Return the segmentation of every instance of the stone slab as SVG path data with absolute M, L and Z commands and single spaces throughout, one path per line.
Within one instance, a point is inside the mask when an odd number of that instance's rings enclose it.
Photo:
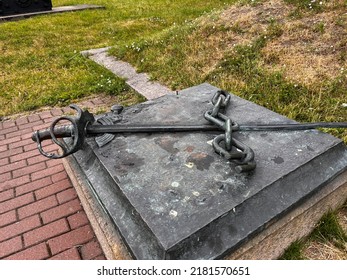
M 16 14 L 17 15 L 0 16 L 0 22 L 3 21 L 18 20 L 35 16 L 48 14 L 52 14 L 68 12 L 78 11 L 90 9 L 103 9 L 106 7 L 98 5 L 81 4 L 81 5 L 66 6 L 54 7 L 50 10 L 37 12 L 28 13 Z
M 83 149 L 69 160 L 75 162 L 74 169 L 84 180 L 105 212 L 117 229 L 124 243 L 133 257 L 139 259 L 209 259 L 222 258 L 233 253 L 244 244 L 259 234 L 268 226 L 275 223 L 326 187 L 333 180 L 346 170 L 347 162 L 346 148 L 342 141 L 329 135 L 314 130 L 291 132 L 241 132 L 234 136 L 253 148 L 256 155 L 257 169 L 249 174 L 236 174 L 233 165 L 214 153 L 212 147 L 207 144 L 215 135 L 211 133 L 198 133 L 192 134 L 182 133 L 159 135 L 120 135 L 106 147 L 97 148 L 93 140 L 88 141 Z M 178 96 L 172 95 L 166 96 L 131 107 L 124 112 L 123 123 L 206 123 L 202 116 L 205 111 L 211 107 L 210 100 L 217 88 L 207 84 L 180 91 Z M 239 123 L 259 123 L 294 122 L 286 118 L 257 105 L 232 95 L 232 106 L 226 113 Z
M 107 48 L 93 49 L 81 52 L 85 56 L 102 66 L 109 70 L 116 75 L 126 80 L 126 82 L 129 86 L 149 100 L 153 99 L 169 94 L 173 94 L 173 92 L 168 88 L 154 81 L 151 81 L 149 76 L 145 73 L 137 73 L 135 68 L 128 63 L 117 59 L 115 57 L 108 55 L 109 47 L 105 47 Z

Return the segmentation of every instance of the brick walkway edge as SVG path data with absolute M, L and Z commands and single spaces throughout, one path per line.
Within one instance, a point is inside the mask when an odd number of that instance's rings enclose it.
M 55 117 L 72 111 L 66 108 L 45 111 L 7 121 L 0 122 L 0 259 L 33 260 L 46 259 L 67 260 L 90 259 L 106 259 L 90 225 L 90 224 L 64 168 L 61 160 L 50 160 L 39 154 L 36 144 L 30 139 L 34 130 L 47 128 Z M 103 102 L 96 99 L 83 104 L 93 108 Z M 57 149 L 52 143 L 45 146 L 47 152 Z

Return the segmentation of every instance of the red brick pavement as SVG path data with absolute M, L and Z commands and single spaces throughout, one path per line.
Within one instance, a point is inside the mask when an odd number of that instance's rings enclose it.
M 39 154 L 35 143 L 30 139 L 32 132 L 38 129 L 46 128 L 55 116 L 65 113 L 70 109 L 65 108 L 61 109 L 55 109 L 0 122 L 0 259 L 29 259 L 36 260 L 43 259 L 68 260 L 91 259 L 106 259 L 92 229 L 75 191 L 60 160 L 50 160 Z M 57 148 L 51 144 L 45 145 L 47 151 L 53 151 Z M 100 101 L 88 101 L 88 105 L 94 106 L 99 105 Z

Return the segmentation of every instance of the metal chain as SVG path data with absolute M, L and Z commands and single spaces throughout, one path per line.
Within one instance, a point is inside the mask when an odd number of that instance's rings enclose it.
M 227 107 L 230 102 L 231 96 L 226 91 L 220 90 L 215 93 L 212 99 L 212 104 L 215 106 L 210 110 L 206 111 L 204 117 L 208 121 L 225 131 L 225 133 L 217 136 L 212 142 L 214 150 L 220 155 L 227 159 L 235 162 L 237 166 L 235 167 L 236 172 L 240 173 L 252 170 L 256 168 L 256 164 L 254 160 L 254 153 L 252 149 L 246 145 L 232 137 L 233 131 L 239 130 L 239 125 L 230 118 L 224 114 Z

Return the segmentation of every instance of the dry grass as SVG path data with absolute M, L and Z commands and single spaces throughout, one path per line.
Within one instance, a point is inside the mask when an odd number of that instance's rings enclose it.
M 239 44 L 247 44 L 251 42 L 254 37 L 271 32 L 274 27 L 277 34 L 265 47 L 262 51 L 264 67 L 269 70 L 283 72 L 285 78 L 294 82 L 302 84 L 309 87 L 318 83 L 323 79 L 334 79 L 347 69 L 347 9 L 340 6 L 336 10 L 337 4 L 328 3 L 331 10 L 316 14 L 308 13 L 303 17 L 299 19 L 290 17 L 293 8 L 289 5 L 279 0 L 271 0 L 255 6 L 233 6 L 221 13 L 220 18 L 215 24 L 231 29 L 230 34 L 226 33 L 226 38 L 223 37 L 231 46 Z
M 347 21 L 347 3 L 340 0 L 326 2 L 320 7 L 314 9 L 300 8 L 300 17 L 292 14 L 299 8 L 293 4 L 287 4 L 295 0 L 268 0 L 249 5 L 231 5 L 222 10 L 214 11 L 186 24 L 171 28 L 145 42 L 141 40 L 133 43 L 138 47 L 117 46 L 112 54 L 135 65 L 139 72 L 148 72 L 152 78 L 165 84 L 174 90 L 178 90 L 204 82 L 208 82 L 288 117 L 301 122 L 328 121 L 345 121 L 346 112 L 347 64 Z M 347 132 L 342 130 L 329 131 L 347 142 Z
M 310 241 L 306 244 L 302 254 L 305 259 L 316 260 L 347 260 L 347 246 L 345 250 L 338 248 L 330 242 Z
M 310 17 L 297 20 L 290 20 L 284 23 L 282 27 L 283 33 L 282 35 L 267 45 L 263 50 L 266 67 L 283 71 L 286 78 L 294 82 L 300 83 L 306 86 L 311 87 L 318 83 L 323 79 L 333 79 L 339 76 L 346 69 L 347 37 L 347 17 L 346 10 L 335 10 L 314 15 Z
M 329 233 L 324 231 L 321 227 L 315 230 L 312 237 L 304 244 L 303 249 L 301 253 L 304 259 L 321 260 L 347 260 L 347 205 L 342 206 L 337 212 L 331 215 L 330 218 L 325 220 L 326 223 L 331 222 L 335 219 L 337 225 L 333 227 L 333 223 L 330 224 L 331 230 Z M 322 226 L 318 223 L 318 227 Z

